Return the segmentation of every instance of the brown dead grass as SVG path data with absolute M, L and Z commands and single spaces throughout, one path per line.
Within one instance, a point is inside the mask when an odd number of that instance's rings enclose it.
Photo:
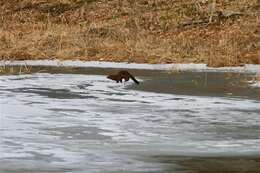
M 212 23 L 196 24 L 185 26 L 181 23 L 200 20 L 204 20 L 209 18 L 209 9 L 210 1 L 194 0 L 190 1 L 180 0 L 152 0 L 154 1 L 142 0 L 138 1 L 132 0 L 114 0 L 110 1 L 104 0 L 27 0 L 10 0 L 0 2 L 0 59 L 8 60 L 41 59 L 73 59 L 88 60 L 111 61 L 122 62 L 120 61 L 143 63 L 206 63 L 210 66 L 235 66 L 247 63 L 260 64 L 260 19 L 259 15 L 260 5 L 260 0 L 242 0 L 238 1 L 230 0 L 218 2 L 217 6 L 217 10 L 228 10 L 245 13 L 244 15 L 219 19 L 216 12 L 214 15 L 215 19 Z

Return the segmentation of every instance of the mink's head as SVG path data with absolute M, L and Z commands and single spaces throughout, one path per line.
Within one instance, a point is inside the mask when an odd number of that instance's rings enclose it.
M 112 75 L 108 75 L 107 77 L 108 79 L 112 79 Z

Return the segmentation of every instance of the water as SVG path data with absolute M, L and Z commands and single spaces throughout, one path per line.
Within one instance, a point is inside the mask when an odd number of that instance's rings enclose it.
M 2 75 L 0 83 L 0 172 L 12 173 L 17 172 L 21 173 L 36 172 L 91 172 L 167 172 L 186 173 L 201 172 L 219 172 L 223 171 L 236 172 L 257 172 L 260 168 L 260 108 L 259 89 L 233 86 L 227 91 L 222 88 L 229 83 L 233 84 L 237 76 L 228 78 L 220 78 L 226 74 L 208 73 L 207 84 L 203 79 L 202 86 L 200 82 L 190 82 L 194 76 L 198 75 L 205 79 L 205 74 L 179 74 L 173 79 L 171 74 L 162 74 L 154 77 L 155 72 L 141 72 L 137 73 L 142 83 L 138 86 L 131 83 L 119 84 L 109 80 L 100 72 L 91 74 L 53 73 L 37 73 L 21 75 Z

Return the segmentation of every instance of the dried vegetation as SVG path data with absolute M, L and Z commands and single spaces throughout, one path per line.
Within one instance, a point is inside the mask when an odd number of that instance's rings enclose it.
M 143 63 L 206 63 L 210 66 L 235 66 L 250 63 L 260 64 L 260 0 L 229 0 L 217 1 L 213 8 L 211 0 L 129 0 L 10 0 L 6 1 L 0 0 L 0 59 L 8 60 L 41 59 L 70 59 L 112 61 L 121 61 Z

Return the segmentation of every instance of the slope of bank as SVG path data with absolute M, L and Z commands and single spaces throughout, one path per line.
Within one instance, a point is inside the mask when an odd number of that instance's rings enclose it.
M 33 66 L 50 67 L 57 67 L 80 68 L 110 68 L 119 69 L 154 70 L 166 70 L 170 72 L 183 72 L 187 71 L 202 72 L 224 72 L 245 73 L 249 73 L 253 74 L 260 75 L 260 65 L 254 64 L 246 64 L 242 67 L 221 67 L 217 68 L 213 67 L 209 67 L 205 64 L 196 64 L 192 63 L 186 64 L 151 64 L 141 63 L 109 62 L 91 61 L 69 60 L 61 60 L 63 61 L 57 60 L 24 60 L 22 61 L 0 61 L 0 65 L 1 69 L 15 66 L 19 66 L 22 68 L 29 68 Z
M 260 20 L 259 13 L 260 7 L 259 0 L 246 0 L 236 1 L 230 0 L 218 2 L 212 8 L 212 2 L 206 0 L 196 1 L 187 1 L 183 0 L 173 1 L 164 0 L 152 1 L 142 0 L 138 1 L 104 0 L 64 0 L 60 1 L 48 0 L 37 1 L 33 0 L 13 0 L 0 2 L 0 59 L 4 60 L 47 59 L 72 59 L 92 61 L 129 62 L 154 64 L 159 63 L 204 63 L 214 67 L 227 66 L 236 66 L 246 64 L 260 64 Z

